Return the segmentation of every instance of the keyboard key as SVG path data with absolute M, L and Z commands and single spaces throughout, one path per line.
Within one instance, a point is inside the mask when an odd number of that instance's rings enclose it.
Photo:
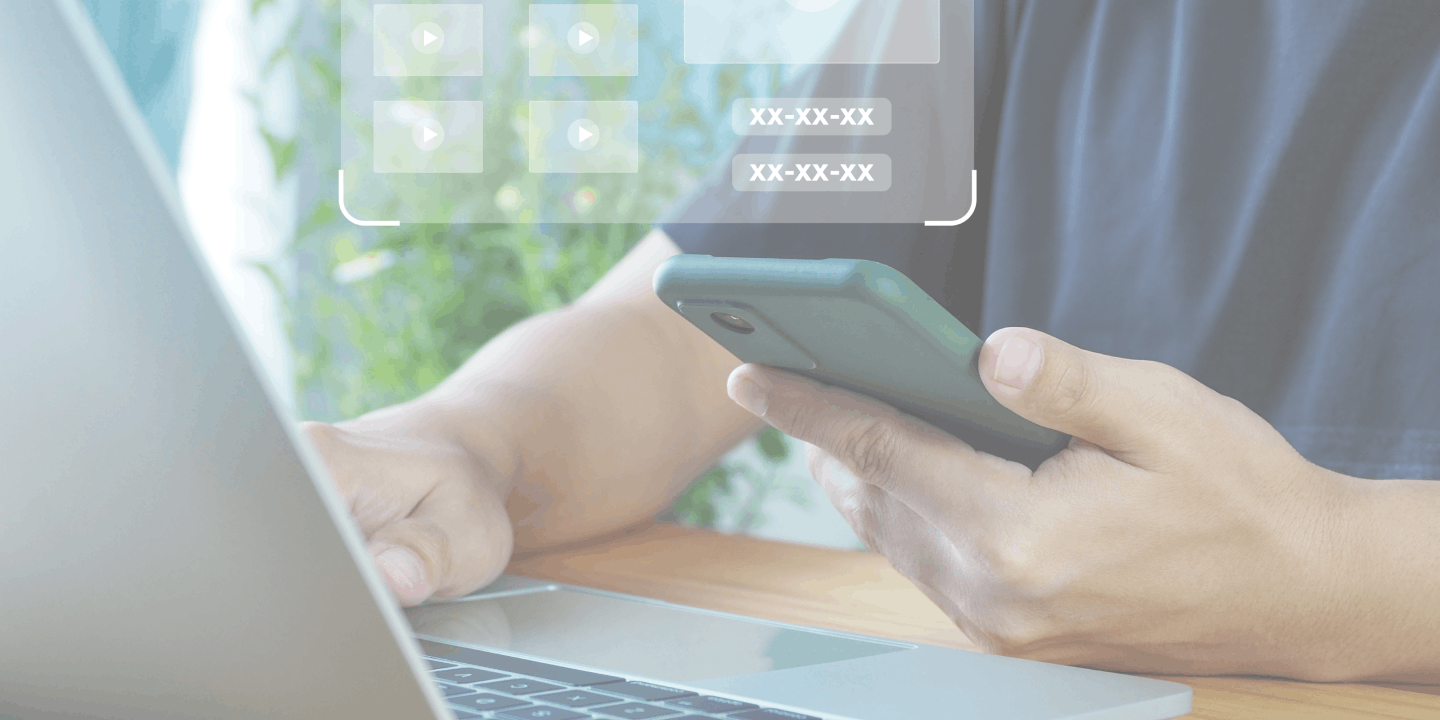
M 484 717 L 481 714 L 459 709 L 451 708 L 452 714 L 459 720 L 471 720 Z
M 645 719 L 663 717 L 676 714 L 677 710 L 641 703 L 626 703 L 626 704 L 594 708 L 589 711 L 609 717 L 636 719 Z
M 432 670 L 437 670 L 455 667 L 455 664 L 430 658 L 425 658 L 429 664 Z
M 450 661 L 487 668 L 511 674 L 525 675 L 571 686 L 589 686 L 621 682 L 622 678 L 483 651 L 427 640 L 419 640 L 424 654 Z
M 664 703 L 667 705 L 691 711 L 721 714 L 757 708 L 757 706 L 753 704 L 725 698 L 706 696 L 675 699 Z
M 583 690 L 569 690 L 560 692 L 534 696 L 531 699 L 555 704 L 573 708 L 582 708 L 607 703 L 621 702 L 621 698 Z
M 655 701 L 691 696 L 696 694 L 691 692 L 644 682 L 632 681 L 608 685 L 604 688 L 605 692 L 617 694 L 640 700 Z
M 517 695 L 527 695 L 535 693 L 562 690 L 561 686 L 523 678 L 513 678 L 480 684 L 476 688 Z
M 455 698 L 447 698 L 448 703 L 472 710 L 496 710 L 527 705 L 525 701 L 488 693 L 478 694 Z
M 734 718 L 740 720 L 820 720 L 812 716 L 790 711 L 771 708 L 763 708 L 755 710 L 729 715 L 728 718 Z
M 497 713 L 497 717 L 519 720 L 590 720 L 590 716 L 559 708 L 538 706 L 533 707 L 507 710 Z
M 457 667 L 452 669 L 439 670 L 432 672 L 433 676 L 438 679 L 457 684 L 470 684 L 495 680 L 504 676 L 498 673 L 473 668 Z
M 465 687 L 458 686 L 445 683 L 437 683 L 446 698 L 470 694 L 476 692 L 475 690 Z

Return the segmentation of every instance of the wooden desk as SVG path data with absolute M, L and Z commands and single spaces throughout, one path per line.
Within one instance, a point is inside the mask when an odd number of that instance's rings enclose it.
M 973 650 L 977 648 L 933 605 L 878 554 L 825 549 L 699 531 L 654 523 L 586 547 L 573 547 L 515 559 L 508 571 L 530 577 L 644 596 L 683 604 L 787 622 Z M 1195 688 L 1193 717 L 1209 720 L 1292 718 L 1371 718 L 1440 719 L 1440 696 L 1363 684 L 1315 684 L 1251 678 L 1166 677 Z

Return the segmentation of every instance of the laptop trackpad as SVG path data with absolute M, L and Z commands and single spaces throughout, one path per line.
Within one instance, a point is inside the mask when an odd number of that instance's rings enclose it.
M 680 683 L 786 669 L 895 652 L 911 646 L 867 641 L 718 613 L 576 589 L 544 586 L 413 608 L 407 612 L 415 633 L 633 675 Z

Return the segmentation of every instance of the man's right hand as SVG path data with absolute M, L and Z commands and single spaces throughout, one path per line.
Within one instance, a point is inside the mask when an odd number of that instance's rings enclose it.
M 308 423 L 302 428 L 323 458 L 365 537 L 379 570 L 403 605 L 415 605 L 432 596 L 455 597 L 483 586 L 503 571 L 513 550 L 534 551 L 604 535 L 655 517 L 720 455 L 757 428 L 759 422 L 725 395 L 725 379 L 738 363 L 735 357 L 655 297 L 652 279 L 657 266 L 680 249 L 658 228 L 573 304 L 512 325 L 488 343 L 452 375 L 420 398 L 335 425 Z
M 433 596 L 458 597 L 485 585 L 502 572 L 512 552 L 515 537 L 504 505 L 509 479 L 502 470 L 473 455 L 458 443 L 395 430 L 380 417 L 369 416 L 341 424 L 305 423 L 301 428 L 326 462 L 331 475 L 365 538 L 378 570 L 403 606 L 413 606 Z

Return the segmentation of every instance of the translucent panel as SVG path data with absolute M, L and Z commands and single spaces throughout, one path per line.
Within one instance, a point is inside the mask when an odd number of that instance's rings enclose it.
M 973 9 L 969 0 L 663 0 L 651 3 L 455 2 L 407 3 L 342 0 L 341 148 L 344 208 L 354 220 L 408 223 L 918 223 L 965 218 L 973 204 Z

